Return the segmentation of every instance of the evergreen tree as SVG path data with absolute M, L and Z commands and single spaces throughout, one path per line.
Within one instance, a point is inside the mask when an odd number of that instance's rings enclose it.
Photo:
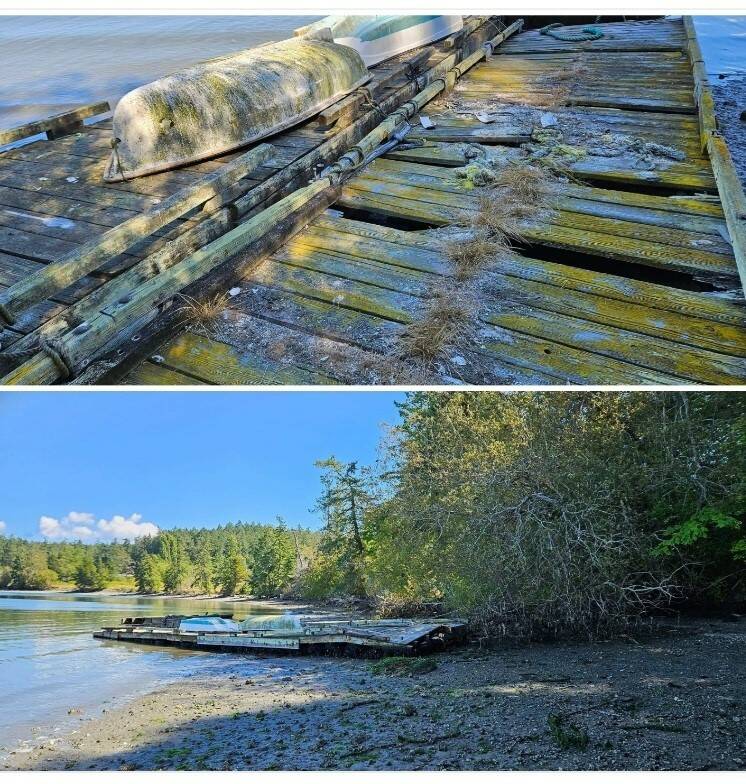
M 157 556 L 148 552 L 143 552 L 135 562 L 135 569 L 134 574 L 138 593 L 157 593 L 163 588 L 161 562 Z
M 240 551 L 235 533 L 231 532 L 228 537 L 225 546 L 217 577 L 222 594 L 227 596 L 239 593 L 244 586 L 250 575 L 246 560 Z
M 325 562 L 326 580 L 330 592 L 342 592 L 363 597 L 366 593 L 364 577 L 365 535 L 365 516 L 373 504 L 372 483 L 368 470 L 359 470 L 356 462 L 343 463 L 333 457 L 315 464 L 322 469 L 322 493 L 314 510 L 322 513 L 325 521 L 319 551 Z
M 160 545 L 161 553 L 165 566 L 163 573 L 164 590 L 169 593 L 175 593 L 179 591 L 186 576 L 187 568 L 181 541 L 174 533 L 161 533 L 160 538 Z
M 251 586 L 253 594 L 259 597 L 270 597 L 281 593 L 289 584 L 293 576 L 295 555 L 294 547 L 285 524 L 279 519 L 279 525 L 274 528 L 267 527 L 260 535 L 252 552 L 253 560 Z
M 107 581 L 107 576 L 105 570 L 97 566 L 92 555 L 89 552 L 84 558 L 76 570 L 75 579 L 76 589 L 83 591 L 100 590 L 106 587 Z
M 199 549 L 195 567 L 195 575 L 193 585 L 199 588 L 202 593 L 207 594 L 211 593 L 213 589 L 213 564 L 212 555 L 208 540 L 203 540 Z

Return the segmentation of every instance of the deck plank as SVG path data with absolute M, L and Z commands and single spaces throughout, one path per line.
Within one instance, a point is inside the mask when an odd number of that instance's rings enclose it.
M 478 152 L 502 166 L 551 152 L 539 131 L 545 115 L 577 157 L 561 162 L 567 179 L 538 214 L 523 222 L 517 251 L 492 258 L 474 317 L 475 341 L 459 349 L 459 366 L 447 359 L 440 374 L 454 383 L 734 384 L 746 380 L 746 306 L 733 298 L 738 289 L 737 271 L 711 166 L 701 146 L 686 38 L 680 19 L 599 24 L 604 37 L 594 42 L 564 42 L 530 31 L 514 36 L 460 79 L 453 90 L 422 110 L 435 125 L 426 129 L 415 115 L 408 148 L 391 151 L 348 180 L 334 211 L 323 214 L 236 284 L 242 292 L 231 300 L 210 337 L 182 330 L 127 373 L 124 384 L 247 384 L 390 383 L 391 362 L 399 356 L 403 332 L 426 315 L 435 290 L 455 280 L 455 269 L 445 252 L 446 226 L 471 223 L 485 190 L 467 188 L 454 171 Z M 108 119 L 59 140 L 35 142 L 0 156 L 0 285 L 6 285 L 88 236 L 95 236 L 234 157 L 235 153 L 170 172 L 111 186 L 100 181 L 112 128 Z M 338 132 L 309 122 L 271 139 L 278 156 L 251 176 L 259 184 Z M 39 304 L 31 324 L 62 307 L 57 301 Z M 51 215 L 76 222 L 68 229 L 44 221 Z M 646 152 L 651 143 L 668 145 L 669 151 L 654 156 Z M 129 262 L 123 257 L 105 272 L 113 276 Z M 489 113 L 494 121 L 482 123 L 475 113 Z M 12 343 L 15 327 L 2 333 Z

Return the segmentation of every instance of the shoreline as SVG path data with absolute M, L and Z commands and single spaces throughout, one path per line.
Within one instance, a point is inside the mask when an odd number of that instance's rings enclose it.
M 426 658 L 433 670 L 415 675 L 378 674 L 370 661 L 313 657 L 231 656 L 220 674 L 203 674 L 184 678 L 105 711 L 105 715 L 81 719 L 81 730 L 50 741 L 27 753 L 9 753 L 2 770 L 114 769 L 121 770 L 507 769 L 691 769 L 746 770 L 746 660 L 739 655 L 746 637 L 746 617 L 731 619 L 685 620 L 676 625 L 662 625 L 651 638 L 599 643 L 557 643 L 507 647 L 493 652 L 468 646 Z M 573 745 L 572 725 L 587 735 L 587 746 Z M 562 717 L 560 733 L 548 724 L 551 715 Z M 682 742 L 670 743 L 671 733 L 681 735 Z
M 56 588 L 34 590 L 30 589 L 0 589 L 0 593 L 5 594 L 43 595 L 52 594 L 79 595 L 83 596 L 128 597 L 133 598 L 175 600 L 207 601 L 257 605 L 269 608 L 275 607 L 288 610 L 299 609 L 309 609 L 325 610 L 332 606 L 323 603 L 291 598 L 278 598 L 262 599 L 243 594 L 238 594 L 226 596 L 218 594 L 162 593 L 142 593 L 117 589 L 105 589 L 94 591 L 84 591 L 66 587 L 54 587 Z

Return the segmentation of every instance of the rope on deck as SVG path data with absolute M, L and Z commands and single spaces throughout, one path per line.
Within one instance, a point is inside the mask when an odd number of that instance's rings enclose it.
M 588 26 L 582 28 L 580 32 L 576 33 L 569 32 L 565 33 L 559 32 L 557 28 L 564 27 L 560 22 L 547 25 L 539 30 L 539 33 L 556 39 L 557 40 L 568 42 L 578 42 L 598 40 L 604 37 L 604 33 L 599 28 Z

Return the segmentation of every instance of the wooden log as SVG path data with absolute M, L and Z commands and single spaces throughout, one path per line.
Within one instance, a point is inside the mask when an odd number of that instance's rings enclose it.
M 105 113 L 110 111 L 110 106 L 108 102 L 99 102 L 84 106 L 43 119 L 5 130 L 0 130 L 0 146 L 2 146 L 34 136 L 41 133 L 47 133 L 48 138 L 55 138 L 70 132 L 81 125 L 83 120 L 90 117 Z
M 129 296 L 124 296 L 92 315 L 91 319 L 45 345 L 44 350 L 33 357 L 3 379 L 0 384 L 49 384 L 61 377 L 73 376 L 87 367 L 95 353 L 131 321 L 135 320 L 172 297 L 186 286 L 202 277 L 226 260 L 269 233 L 276 232 L 277 225 L 284 217 L 301 209 L 324 191 L 331 189 L 331 181 L 325 178 L 317 181 L 283 199 L 145 283 Z
M 698 111 L 701 146 L 702 150 L 706 151 L 709 135 L 718 132 L 714 99 L 709 84 L 703 56 L 699 45 L 693 20 L 691 16 L 684 16 L 683 21 L 687 44 L 687 51 L 691 66 L 695 85 L 694 90 L 694 96 Z
M 427 62 L 435 51 L 433 47 L 427 47 L 411 57 L 404 60 L 388 73 L 379 78 L 375 78 L 370 84 L 357 90 L 321 112 L 318 116 L 317 121 L 318 125 L 324 128 L 328 128 L 336 124 L 337 129 L 341 129 L 352 121 L 361 107 L 381 96 L 386 89 L 390 87 L 392 83 L 404 77 L 411 79 L 419 73 L 423 64 Z
M 718 191 L 722 205 L 743 291 L 746 295 L 746 197 L 727 145 L 718 130 L 714 102 L 692 18 L 685 15 L 684 20 L 688 49 L 695 85 L 695 97 L 697 104 L 702 146 L 709 156 Z
M 721 201 L 743 291 L 746 295 L 746 197 L 731 157 L 727 144 L 720 134 L 710 134 L 707 146 Z
M 222 190 L 235 184 L 269 159 L 275 150 L 269 145 L 263 144 L 171 196 L 142 214 L 134 217 L 86 243 L 65 256 L 11 287 L 0 295 L 0 316 L 11 326 L 23 310 L 38 301 L 54 294 L 100 266 L 111 257 L 125 250 L 152 233 L 218 196 Z
M 79 300 L 66 310 L 51 319 L 13 344 L 14 354 L 23 353 L 36 349 L 43 341 L 52 339 L 79 325 L 108 302 L 116 301 L 147 281 L 176 264 L 188 254 L 216 239 L 231 227 L 232 221 L 229 209 L 222 209 L 140 261 L 125 272 L 112 279 Z

